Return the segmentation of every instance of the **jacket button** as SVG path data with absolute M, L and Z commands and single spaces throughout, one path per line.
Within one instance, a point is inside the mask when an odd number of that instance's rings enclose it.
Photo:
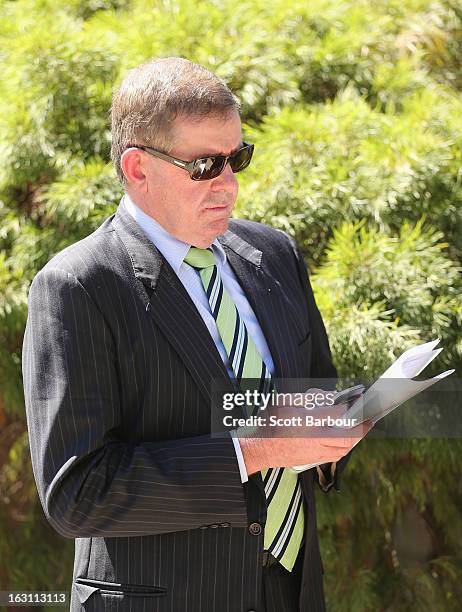
M 257 536 L 261 534 L 262 532 L 262 528 L 260 524 L 256 522 L 254 522 L 249 525 L 248 529 L 251 534 Z

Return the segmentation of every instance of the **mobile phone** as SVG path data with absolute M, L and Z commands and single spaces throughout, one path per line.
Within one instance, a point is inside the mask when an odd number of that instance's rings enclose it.
M 334 398 L 334 406 L 342 403 L 346 403 L 351 400 L 360 396 L 365 390 L 365 386 L 361 384 L 357 385 L 341 391 L 336 394 Z

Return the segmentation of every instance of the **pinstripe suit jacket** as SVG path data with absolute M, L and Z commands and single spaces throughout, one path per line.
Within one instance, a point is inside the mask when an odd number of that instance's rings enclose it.
M 211 379 L 221 379 L 233 390 L 224 365 L 200 315 L 173 270 L 121 205 L 93 234 L 55 255 L 34 279 L 29 292 L 29 310 L 23 348 L 23 376 L 32 465 L 42 506 L 49 523 L 64 537 L 75 538 L 75 558 L 71 599 L 71 611 L 240 612 L 260 609 L 262 535 L 253 523 L 264 525 L 267 511 L 260 473 L 242 485 L 232 440 L 210 436 Z M 231 220 L 229 229 L 219 239 L 259 321 L 273 356 L 277 377 L 335 377 L 323 322 L 317 309 L 301 255 L 287 234 L 252 221 Z M 306 522 L 303 585 L 300 596 L 301 610 L 324 611 L 321 562 L 317 538 L 313 484 L 317 470 L 302 474 Z

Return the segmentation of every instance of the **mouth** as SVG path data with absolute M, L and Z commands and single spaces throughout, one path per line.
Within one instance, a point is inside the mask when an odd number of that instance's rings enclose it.
M 222 204 L 213 206 L 206 207 L 205 211 L 206 210 L 223 210 L 229 208 L 229 204 Z
M 216 204 L 213 206 L 207 206 L 206 209 L 224 208 L 228 208 L 229 206 L 229 204 L 225 204 L 227 203 L 223 204 Z

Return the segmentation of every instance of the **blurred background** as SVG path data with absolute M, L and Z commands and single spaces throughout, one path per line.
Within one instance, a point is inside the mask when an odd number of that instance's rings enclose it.
M 462 284 L 460 262 L 462 246 L 462 2 L 458 0 L 250 0 L 164 0 L 0 0 L 0 590 L 70 590 L 74 542 L 57 535 L 44 519 L 31 471 L 21 379 L 21 344 L 27 313 L 27 291 L 33 277 L 56 252 L 94 231 L 117 207 L 122 191 L 110 162 L 109 112 L 112 92 L 128 69 L 153 57 L 182 56 L 205 65 L 223 78 L 242 102 L 245 139 L 255 143 L 255 154 L 250 168 L 239 176 L 240 191 L 235 214 L 281 228 L 295 237 L 305 254 L 319 306 L 325 320 L 336 365 L 341 376 L 375 377 L 409 346 L 439 337 L 444 347 L 435 371 L 453 367 L 462 375 Z M 460 610 L 462 594 L 462 443 L 456 439 L 364 440 L 356 450 L 342 479 L 341 492 L 318 496 L 318 520 L 329 612 Z

